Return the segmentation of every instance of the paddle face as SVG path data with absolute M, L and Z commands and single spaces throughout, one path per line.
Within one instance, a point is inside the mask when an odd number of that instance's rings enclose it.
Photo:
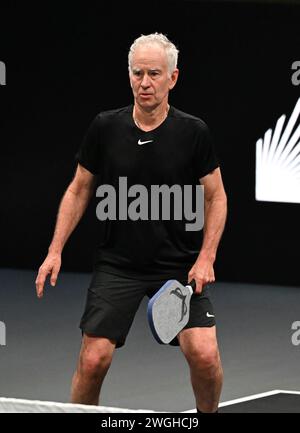
M 154 296 L 149 300 L 147 314 L 150 328 L 156 340 L 162 344 L 169 344 L 184 327 L 188 323 L 190 310 L 190 302 L 193 291 L 191 286 L 185 286 L 176 280 L 168 280 Z

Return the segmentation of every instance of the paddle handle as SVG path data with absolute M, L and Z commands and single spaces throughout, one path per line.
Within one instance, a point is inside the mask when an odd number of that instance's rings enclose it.
M 196 288 L 196 283 L 194 279 L 185 287 L 190 287 L 193 294 Z

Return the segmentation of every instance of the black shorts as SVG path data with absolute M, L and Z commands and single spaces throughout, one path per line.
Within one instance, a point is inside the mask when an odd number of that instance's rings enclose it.
M 162 286 L 168 279 L 149 281 L 143 280 L 141 274 L 141 279 L 126 277 L 101 271 L 94 271 L 88 290 L 85 309 L 84 313 L 81 319 L 80 326 L 82 333 L 94 336 L 104 337 L 117 341 L 116 348 L 123 346 L 139 306 L 145 295 L 151 298 Z M 213 308 L 210 300 L 207 285 L 200 295 L 192 295 L 190 306 L 190 317 L 188 322 L 184 329 L 196 327 L 213 327 L 215 323 Z M 174 346 L 178 346 L 179 344 L 177 337 L 169 343 Z M 178 281 L 187 286 L 188 281 L 184 277 Z M 174 279 L 171 275 L 169 279 Z

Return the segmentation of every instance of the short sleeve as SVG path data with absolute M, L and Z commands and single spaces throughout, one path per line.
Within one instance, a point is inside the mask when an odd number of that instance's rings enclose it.
M 98 114 L 91 123 L 88 128 L 82 141 L 81 145 L 78 150 L 75 156 L 75 161 L 81 165 L 93 174 L 96 175 L 99 173 L 100 157 L 100 114 Z
M 198 179 L 204 177 L 218 167 L 219 167 L 219 163 L 212 137 L 209 129 L 207 125 L 203 122 L 199 123 L 199 128 L 197 138 L 196 150 L 195 165 L 196 172 Z

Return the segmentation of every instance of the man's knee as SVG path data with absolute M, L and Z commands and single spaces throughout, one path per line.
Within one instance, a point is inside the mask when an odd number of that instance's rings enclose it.
M 187 332 L 180 338 L 181 348 L 188 362 L 191 367 L 195 367 L 206 370 L 212 368 L 217 368 L 220 364 L 220 359 L 217 341 L 216 338 L 211 337 L 207 339 L 207 336 L 203 335 L 196 330 L 192 330 L 189 332 Z
M 101 355 L 90 353 L 86 353 L 81 356 L 80 363 L 80 372 L 86 375 L 91 376 L 100 374 L 107 371 L 109 368 L 112 360 L 110 356 L 106 354 L 101 354 Z
M 203 347 L 195 345 L 189 348 L 189 351 L 185 354 L 188 362 L 192 366 L 196 366 L 200 369 L 204 370 L 208 370 L 218 368 L 220 364 L 219 352 L 216 345 L 212 345 L 209 347 Z
M 83 347 L 80 355 L 80 359 L 79 364 L 80 372 L 84 374 L 90 376 L 105 374 L 111 365 L 114 348 L 114 344 L 108 340 L 104 339 L 100 339 L 96 341 L 87 341 L 87 339 L 83 342 Z

